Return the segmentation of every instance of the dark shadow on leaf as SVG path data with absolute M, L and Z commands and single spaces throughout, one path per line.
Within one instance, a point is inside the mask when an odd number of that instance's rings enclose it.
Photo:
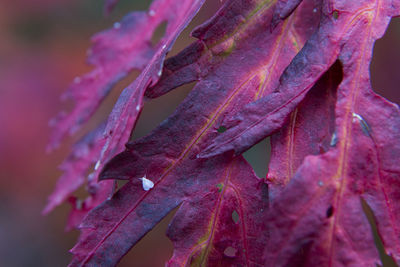
M 155 46 L 156 46 L 163 37 L 165 34 L 167 26 L 167 22 L 165 21 L 164 21 L 158 25 L 152 36 L 151 41 L 152 45 Z
M 145 103 L 140 116 L 138 119 L 135 129 L 131 137 L 131 141 L 136 140 L 148 134 L 163 121 L 169 117 L 175 110 L 193 88 L 196 82 L 192 82 L 175 89 L 166 94 Z
M 386 253 L 382 240 L 377 229 L 376 219 L 373 212 L 371 208 L 365 200 L 361 197 L 360 199 L 364 213 L 366 216 L 370 224 L 374 239 L 375 245 L 379 253 L 382 264 L 383 267 L 399 267 L 391 256 Z

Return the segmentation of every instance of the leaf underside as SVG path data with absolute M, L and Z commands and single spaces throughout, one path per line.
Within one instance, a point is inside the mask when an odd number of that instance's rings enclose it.
M 212 18 L 191 33 L 197 39 L 179 54 L 163 61 L 179 33 L 195 14 L 204 1 L 185 1 L 185 7 L 172 24 L 175 28 L 167 30 L 163 41 L 151 52 L 141 75 L 123 92 L 106 125 L 104 135 L 92 134 L 76 147 L 67 165 L 66 173 L 50 200 L 46 212 L 66 199 L 84 180 L 84 174 L 92 163 L 100 158 L 98 169 L 94 172 L 92 186 L 97 186 L 102 194 L 87 203 L 83 215 L 90 211 L 80 224 L 81 238 L 71 251 L 74 255 L 71 266 L 115 266 L 124 254 L 174 208 L 180 206 L 168 229 L 167 235 L 174 243 L 175 251 L 167 266 L 376 266 L 380 261 L 368 219 L 364 213 L 362 200 L 371 207 L 385 251 L 400 264 L 400 166 L 397 159 L 400 154 L 400 117 L 399 108 L 373 92 L 370 83 L 369 67 L 374 41 L 382 36 L 391 18 L 400 14 L 400 0 L 327 1 L 307 0 L 299 1 L 227 0 Z M 174 113 L 148 135 L 136 141 L 128 141 L 143 103 L 143 97 L 156 98 L 182 85 L 193 81 L 197 84 Z M 258 178 L 240 154 L 270 135 L 272 154 L 266 179 Z M 153 1 L 150 11 L 166 9 L 183 2 L 170 0 Z M 113 186 L 113 179 L 130 180 L 106 201 Z M 145 176 L 155 184 L 151 190 L 143 190 L 140 178 Z M 138 25 L 134 31 L 145 30 L 150 24 Z M 82 120 L 72 112 L 68 120 Z M 106 8 L 110 9 L 117 1 L 108 1 Z M 100 90 L 98 86 L 91 86 L 89 90 Z M 82 215 L 77 214 L 77 222 L 81 221 Z

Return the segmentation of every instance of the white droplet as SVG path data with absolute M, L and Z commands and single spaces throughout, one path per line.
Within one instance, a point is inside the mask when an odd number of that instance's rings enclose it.
M 149 16 L 154 16 L 155 15 L 155 11 L 153 10 L 149 10 Z
M 335 146 L 336 146 L 338 139 L 335 131 L 332 135 L 330 143 L 330 146 L 334 147 Z
M 165 49 L 166 47 L 165 43 L 162 47 L 162 49 Z
M 315 14 L 317 12 L 317 8 L 314 8 L 313 11 Z
M 139 111 L 140 110 L 140 106 L 139 103 L 136 107 L 136 111 Z
M 158 76 L 161 76 L 162 74 L 162 69 L 160 69 L 158 73 Z
M 115 22 L 113 26 L 115 30 L 116 29 L 118 29 L 122 26 L 121 25 L 119 22 Z
M 74 82 L 75 84 L 79 84 L 81 82 L 81 78 L 78 76 L 74 78 Z
M 321 188 L 324 184 L 323 181 L 319 181 L 318 184 Z
M 94 170 L 97 170 L 99 168 L 100 164 L 100 160 L 98 160 L 95 165 Z
M 154 187 L 154 183 L 150 180 L 146 178 L 146 174 L 144 177 L 140 178 L 139 178 L 142 182 L 143 189 L 146 191 L 147 191 L 153 188 Z

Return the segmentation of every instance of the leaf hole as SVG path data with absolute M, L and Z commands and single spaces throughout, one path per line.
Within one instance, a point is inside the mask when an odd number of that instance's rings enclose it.
M 240 219 L 239 215 L 235 209 L 232 213 L 232 219 L 236 225 L 238 223 Z
M 162 21 L 157 27 L 153 33 L 151 40 L 152 46 L 156 46 L 160 41 L 162 39 L 166 32 L 167 26 L 168 23 L 166 21 Z
M 220 183 L 216 185 L 217 188 L 219 193 L 223 191 L 222 190 L 224 186 L 222 183 Z
M 334 212 L 334 210 L 333 206 L 331 206 L 327 209 L 326 213 L 326 217 L 328 218 L 332 217 L 332 216 Z
M 332 15 L 335 20 L 337 20 L 339 16 L 339 12 L 336 10 L 332 12 L 334 13 Z
M 377 225 L 376 218 L 371 207 L 369 205 L 361 196 L 360 199 L 363 211 L 371 227 L 371 229 L 373 236 L 375 245 L 379 253 L 382 264 L 383 267 L 399 267 L 391 256 L 386 253 L 381 237 L 378 231 Z
M 130 180 L 115 180 L 116 182 L 116 190 L 118 190 L 123 187 L 126 183 L 130 182 Z
M 242 154 L 247 161 L 253 168 L 258 177 L 264 178 L 267 175 L 269 162 L 270 161 L 271 151 L 270 138 L 268 137 L 258 143 Z
M 392 102 L 400 106 L 400 92 L 399 87 L 400 81 L 399 68 L 397 67 L 400 61 L 400 50 L 397 48 L 400 47 L 400 17 L 392 19 L 388 27 L 384 36 L 376 41 L 373 50 L 373 55 L 370 67 L 372 87 L 376 93 L 382 96 Z
M 222 133 L 226 131 L 228 129 L 224 126 L 220 126 L 217 130 L 218 133 Z

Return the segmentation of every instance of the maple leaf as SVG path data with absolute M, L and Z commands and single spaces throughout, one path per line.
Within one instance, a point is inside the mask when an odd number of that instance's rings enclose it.
M 343 67 L 343 79 L 338 88 L 338 98 L 336 104 L 335 132 L 332 141 L 333 146 L 326 154 L 306 157 L 298 170 L 281 194 L 277 194 L 268 217 L 271 236 L 265 250 L 265 260 L 273 266 L 287 266 L 287 264 L 304 264 L 312 266 L 373 266 L 379 261 L 378 251 L 373 245 L 373 238 L 369 223 L 362 209 L 361 198 L 365 200 L 375 213 L 378 229 L 387 252 L 399 262 L 400 256 L 399 208 L 400 174 L 394 155 L 398 155 L 400 147 L 398 129 L 400 121 L 399 107 L 374 94 L 371 88 L 368 69 L 374 41 L 382 36 L 392 16 L 400 14 L 400 3 L 396 1 L 324 2 L 322 22 L 318 30 L 310 39 L 289 66 L 283 75 L 280 84 L 273 94 L 249 105 L 227 127 L 227 132 L 220 136 L 202 153 L 202 157 L 213 156 L 231 150 L 240 153 L 259 140 L 272 133 L 282 125 L 289 114 L 295 108 L 318 78 L 338 59 Z M 284 179 L 291 178 L 287 175 L 283 175 Z M 304 158 L 300 151 L 297 155 Z M 293 139 L 289 145 L 293 145 Z
M 94 43 L 88 58 L 90 64 L 97 66 L 93 71 L 81 77 L 77 77 L 65 95 L 75 98 L 76 105 L 73 111 L 68 115 L 63 112 L 49 123 L 55 128 L 49 147 L 51 149 L 57 146 L 62 136 L 67 132 L 72 133 L 88 120 L 115 83 L 124 77 L 133 69 L 142 69 L 146 66 L 141 75 L 122 93 L 105 126 L 100 126 L 101 130 L 95 130 L 96 134 L 89 134 L 85 140 L 73 147 L 71 155 L 61 167 L 65 172 L 49 199 L 49 203 L 42 213 L 48 213 L 57 205 L 69 198 L 73 208 L 67 228 L 73 228 L 81 222 L 78 218 L 83 218 L 89 210 L 98 205 L 111 195 L 115 187 L 114 183 L 110 182 L 97 183 L 97 177 L 104 163 L 116 153 L 123 150 L 125 142 L 129 139 L 131 129 L 134 125 L 141 108 L 143 95 L 147 87 L 158 80 L 161 69 L 166 53 L 170 50 L 178 35 L 192 19 L 204 2 L 204 0 L 185 1 L 185 6 L 174 0 L 156 0 L 152 4 L 148 13 L 142 12 L 134 12 L 128 15 L 120 22 L 115 23 L 113 28 L 98 34 L 92 39 Z M 88 184 L 89 197 L 81 204 L 81 200 L 69 197 L 78 187 L 84 183 L 84 177 L 94 161 L 96 163 L 94 172 L 90 174 Z M 156 46 L 152 47 L 150 40 L 154 31 L 163 21 L 167 22 L 166 36 L 160 40 Z M 110 10 L 117 1 L 108 1 L 105 8 Z M 133 98 L 132 102 L 127 100 L 127 98 Z
M 70 217 L 71 226 L 82 220 L 80 240 L 71 251 L 74 255 L 71 266 L 115 266 L 124 254 L 174 208 L 179 207 L 167 233 L 174 244 L 174 253 L 167 266 L 201 265 L 241 266 L 374 266 L 380 261 L 368 219 L 363 210 L 363 202 L 371 207 L 386 251 L 400 264 L 400 169 L 396 158 L 400 153 L 400 108 L 377 95 L 371 89 L 368 69 L 374 41 L 382 36 L 391 18 L 400 14 L 400 0 L 327 1 L 307 0 L 302 1 L 227 0 L 211 19 L 194 30 L 192 35 L 198 39 L 180 53 L 164 62 L 164 58 L 180 32 L 204 2 L 192 0 L 180 4 L 180 12 L 167 28 L 166 35 L 152 55 L 142 73 L 121 95 L 107 122 L 104 139 L 91 138 L 76 147 L 67 169 L 79 177 L 63 188 L 64 181 L 50 199 L 49 209 L 64 200 L 82 181 L 82 174 L 92 162 L 89 155 L 76 153 L 96 140 L 92 151 L 96 156 L 102 148 L 94 177 L 102 168 L 98 182 L 91 182 L 100 189 L 82 204 L 76 198 L 68 198 L 76 207 Z M 194 80 L 196 86 L 174 113 L 147 136 L 127 143 L 124 151 L 115 156 L 129 138 L 143 104 L 143 95 L 153 99 Z M 257 178 L 240 154 L 268 135 L 272 135 L 272 156 L 266 181 Z M 150 10 L 165 12 L 169 18 L 172 6 L 176 9 L 177 1 L 155 0 Z M 114 179 L 130 180 L 102 205 Z M 117 1 L 109 0 L 106 7 L 110 10 Z M 79 159 L 83 160 L 80 169 L 76 163 Z
M 326 152 L 332 147 L 336 146 L 337 138 L 335 131 L 335 109 L 337 88 L 342 79 L 342 69 L 340 63 L 336 62 L 318 81 L 308 93 L 305 98 L 290 115 L 285 125 L 276 133 L 271 136 L 271 159 L 269 163 L 268 170 L 267 179 L 270 185 L 271 197 L 277 195 L 281 189 L 285 187 L 307 155 L 318 155 Z
M 64 171 L 64 174 L 58 180 L 55 190 L 49 197 L 48 202 L 42 213 L 46 214 L 62 203 L 76 190 L 85 182 L 87 173 L 91 164 L 93 164 L 100 155 L 102 144 L 101 142 L 105 125 L 104 123 L 96 129 L 85 136 L 72 148 L 72 152 L 65 161 L 61 164 L 60 169 Z
M 218 13 L 209 21 L 194 31 L 193 35 L 200 39 L 175 57 L 166 61 L 160 82 L 147 90 L 149 96 L 158 96 L 184 83 L 194 80 L 198 81 L 194 89 L 178 108 L 176 112 L 146 137 L 127 144 L 127 149 L 112 159 L 105 167 L 99 179 L 132 179 L 110 199 L 88 214 L 81 226 L 83 233 L 79 243 L 72 250 L 75 256 L 72 265 L 90 265 L 101 263 L 107 265 L 113 265 L 145 234 L 171 210 L 182 203 L 180 210 L 206 197 L 210 191 L 215 191 L 218 184 L 224 183 L 224 173 L 232 159 L 228 154 L 211 159 L 197 159 L 197 155 L 209 142 L 219 135 L 225 119 L 240 110 L 243 105 L 267 94 L 290 61 L 300 49 L 307 36 L 318 23 L 319 15 L 313 13 L 315 18 L 301 23 L 299 17 L 307 10 L 312 13 L 313 8 L 319 8 L 318 1 L 307 1 L 286 21 L 279 23 L 270 31 L 275 9 L 275 3 L 265 3 L 261 1 L 226 1 Z M 185 256 L 177 256 L 170 262 L 190 262 L 199 256 L 202 262 L 213 262 L 214 254 L 198 252 L 202 255 L 182 254 Z M 154 183 L 154 187 L 146 192 L 138 178 L 145 176 Z M 226 254 L 239 256 L 243 253 L 231 245 Z M 205 240 L 193 239 L 187 246 L 192 248 Z M 196 235 L 207 236 L 210 231 L 202 227 Z M 229 79 L 221 84 L 219 77 L 229 75 Z M 242 209 L 259 213 L 259 209 L 251 209 L 251 205 Z M 263 265 L 256 256 L 252 255 L 249 259 Z M 174 220 L 178 222 L 183 211 L 178 211 Z M 221 253 L 221 248 L 217 248 L 215 243 L 208 244 Z M 174 234 L 184 230 L 174 226 Z M 226 264 L 230 263 L 229 257 L 224 257 Z M 261 216 L 249 213 L 248 217 Z M 175 244 L 182 247 L 181 241 Z M 208 216 L 208 222 L 213 218 Z

